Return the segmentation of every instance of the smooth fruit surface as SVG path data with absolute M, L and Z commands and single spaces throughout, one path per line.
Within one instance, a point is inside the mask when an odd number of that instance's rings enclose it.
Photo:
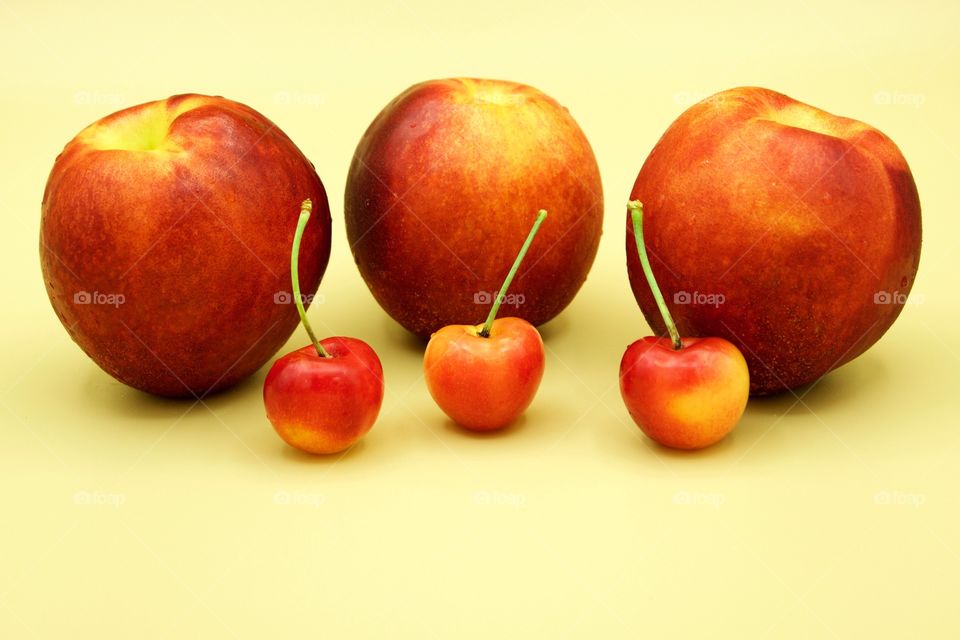
M 305 295 L 316 292 L 330 253 L 330 218 L 325 191 L 310 162 L 273 123 L 249 107 L 220 97 L 181 95 L 121 110 L 87 127 L 67 145 L 54 164 L 43 196 L 40 250 L 44 280 L 52 306 L 75 342 L 104 370 L 127 385 L 163 396 L 200 396 L 232 385 L 262 366 L 288 338 L 299 322 L 290 291 L 289 250 L 301 200 L 312 198 L 317 219 L 304 237 L 300 275 Z
M 470 430 L 488 431 L 505 427 L 520 415 L 532 402 L 543 375 L 545 363 L 544 347 L 538 330 L 521 318 L 506 317 L 494 320 L 489 338 L 480 337 L 481 325 L 449 325 L 434 333 L 425 351 L 424 370 L 428 390 L 440 408 L 456 423 Z
M 738 349 L 728 341 L 717 338 L 683 338 L 683 349 L 675 350 L 670 339 L 648 336 L 631 344 L 625 352 L 620 364 L 620 387 L 622 397 L 631 416 L 646 435 L 664 446 L 681 449 L 698 449 L 717 443 L 734 428 L 742 415 L 748 399 L 750 383 L 746 361 Z
M 766 89 L 745 87 L 722 92 L 691 107 L 671 125 L 645 161 L 630 196 L 645 206 L 644 234 L 651 263 L 681 335 L 725 337 L 740 348 L 749 365 L 752 391 L 761 395 L 807 384 L 861 354 L 882 336 L 899 314 L 916 277 L 921 245 L 920 202 L 911 172 L 897 146 L 881 132 L 856 120 L 839 117 Z M 654 332 L 662 335 L 665 327 L 640 268 L 628 215 L 626 244 L 628 269 L 633 292 Z
M 412 332 L 425 337 L 444 326 L 456 323 L 480 323 L 501 282 L 503 264 L 509 264 L 528 230 L 531 212 L 543 207 L 549 208 L 551 219 L 512 286 L 511 313 L 538 326 L 554 317 L 571 301 L 587 277 L 599 244 L 603 213 L 602 187 L 596 160 L 587 139 L 569 113 L 552 98 L 529 86 L 498 80 L 454 79 L 423 82 L 405 91 L 382 110 L 361 139 L 349 172 L 345 198 L 346 229 L 357 265 L 372 294 L 391 317 Z
M 379 412 L 384 393 L 383 370 L 380 360 L 372 348 L 363 341 L 346 337 L 330 337 L 319 342 L 331 357 L 320 357 L 312 344 L 290 353 L 277 360 L 269 371 L 264 383 L 264 403 L 268 419 L 282 439 L 295 448 L 311 453 L 324 454 L 340 452 L 353 445 L 370 430 Z

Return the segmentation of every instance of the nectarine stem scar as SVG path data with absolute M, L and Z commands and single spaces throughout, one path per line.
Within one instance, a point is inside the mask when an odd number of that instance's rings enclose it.
M 293 241 L 290 265 L 292 286 L 295 304 L 301 321 L 319 356 L 325 358 L 329 356 L 317 339 L 307 318 L 302 299 L 299 282 L 298 265 L 299 253 L 302 236 L 312 211 L 312 202 L 309 198 L 303 201 L 301 211 Z
M 643 204 L 638 200 L 628 201 L 628 210 L 630 211 L 637 250 L 644 274 L 671 338 L 675 350 L 680 350 L 683 345 L 674 321 L 666 304 L 651 268 L 648 258 L 643 237 Z
M 548 215 L 546 210 L 541 209 L 538 213 L 537 217 L 508 274 L 503 283 L 491 308 L 485 323 L 478 335 L 485 338 L 489 337 L 491 328 L 508 289 L 517 271 L 541 225 L 544 220 Z

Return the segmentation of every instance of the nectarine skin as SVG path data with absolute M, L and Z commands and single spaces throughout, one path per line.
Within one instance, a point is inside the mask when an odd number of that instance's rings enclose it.
M 40 246 L 42 272 L 52 306 L 74 340 L 102 369 L 124 383 L 156 395 L 200 397 L 232 385 L 265 364 L 299 324 L 290 291 L 289 253 L 301 201 L 311 197 L 316 216 L 304 235 L 300 275 L 305 295 L 316 292 L 330 252 L 330 217 L 325 190 L 311 164 L 278 127 L 250 107 L 219 97 L 181 95 L 119 111 L 87 127 L 68 144 L 53 165 L 43 198 Z
M 509 264 L 527 233 L 531 217 L 541 208 L 549 210 L 551 219 L 511 287 L 512 300 L 523 301 L 509 311 L 537 326 L 551 319 L 570 303 L 586 278 L 597 250 L 602 227 L 603 207 L 601 177 L 589 142 L 568 112 L 553 99 L 530 86 L 497 80 L 454 79 L 423 82 L 405 91 L 382 110 L 361 139 L 349 172 L 345 197 L 346 228 L 356 263 L 373 296 L 394 320 L 423 338 L 451 323 L 480 323 L 504 276 L 503 265 Z
M 722 92 L 691 107 L 668 128 L 640 170 L 630 198 L 642 201 L 645 210 L 644 235 L 652 266 L 681 335 L 724 337 L 740 348 L 749 365 L 752 392 L 759 395 L 806 385 L 861 354 L 882 336 L 896 319 L 916 278 L 921 246 L 920 202 L 911 172 L 896 145 L 880 131 L 858 121 L 837 117 L 768 89 L 746 87 Z M 633 292 L 650 326 L 661 335 L 666 331 L 639 264 L 628 213 L 626 242 L 628 271 Z

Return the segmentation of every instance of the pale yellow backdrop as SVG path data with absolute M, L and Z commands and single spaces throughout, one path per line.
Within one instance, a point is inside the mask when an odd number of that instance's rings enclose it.
M 0 638 L 347 637 L 351 638 L 958 637 L 955 608 L 960 586 L 960 434 L 955 410 L 960 337 L 957 299 L 959 4 L 950 2 L 626 3 L 419 2 L 253 3 L 222 2 L 100 3 L 0 0 L 0 176 L 3 338 L 0 347 Z M 322 334 L 356 335 L 374 345 L 384 362 L 388 390 L 380 419 L 364 443 L 341 458 L 312 459 L 293 452 L 276 437 L 262 413 L 262 370 L 245 385 L 199 404 L 161 401 L 123 387 L 98 370 L 67 337 L 46 300 L 38 262 L 39 205 L 47 174 L 59 149 L 83 126 L 117 108 L 186 91 L 217 93 L 250 104 L 278 123 L 312 159 L 329 192 L 334 218 L 334 254 L 311 315 Z M 799 398 L 792 395 L 752 402 L 735 434 L 707 452 L 680 455 L 654 446 L 631 424 L 616 387 L 618 361 L 626 344 L 648 331 L 628 289 L 623 256 L 622 207 L 645 155 L 674 117 L 702 95 L 743 84 L 763 85 L 881 128 L 898 143 L 914 170 L 924 209 L 924 250 L 914 295 L 898 323 L 876 347 Z M 491 438 L 467 435 L 450 426 L 432 403 L 420 378 L 421 348 L 387 319 L 367 292 L 350 258 L 341 216 L 344 178 L 356 141 L 386 101 L 415 81 L 454 75 L 501 77 L 534 84 L 568 106 L 594 146 L 603 173 L 608 224 L 593 271 L 575 303 L 544 330 L 548 351 L 546 378 L 535 403 L 517 427 Z M 299 330 L 288 349 L 307 341 Z

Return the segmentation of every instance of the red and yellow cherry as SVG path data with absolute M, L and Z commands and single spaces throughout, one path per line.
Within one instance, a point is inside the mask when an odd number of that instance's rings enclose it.
M 531 404 L 542 378 L 545 364 L 544 346 L 538 330 L 524 319 L 511 317 L 495 319 L 509 287 L 547 212 L 541 209 L 532 227 L 492 305 L 485 323 L 481 325 L 448 325 L 433 333 L 424 354 L 424 372 L 428 390 L 439 407 L 457 424 L 471 431 L 493 431 L 509 425 Z
M 741 352 L 730 342 L 721 338 L 681 338 L 650 267 L 643 239 L 642 204 L 638 201 L 631 201 L 628 206 L 641 265 L 670 337 L 645 336 L 629 346 L 623 356 L 620 367 L 620 391 L 630 415 L 647 436 L 664 446 L 680 449 L 700 449 L 720 441 L 737 425 L 745 409 L 749 393 L 749 375 L 746 362 Z
M 282 439 L 295 448 L 314 454 L 327 454 L 341 452 L 352 446 L 370 430 L 379 412 L 384 393 L 383 370 L 378 356 L 368 344 L 355 338 L 333 337 L 318 341 L 307 319 L 299 287 L 298 260 L 300 241 L 311 213 L 312 203 L 307 199 L 303 204 L 291 251 L 291 276 L 296 307 L 312 344 L 285 355 L 274 363 L 265 379 L 263 394 L 267 417 Z

